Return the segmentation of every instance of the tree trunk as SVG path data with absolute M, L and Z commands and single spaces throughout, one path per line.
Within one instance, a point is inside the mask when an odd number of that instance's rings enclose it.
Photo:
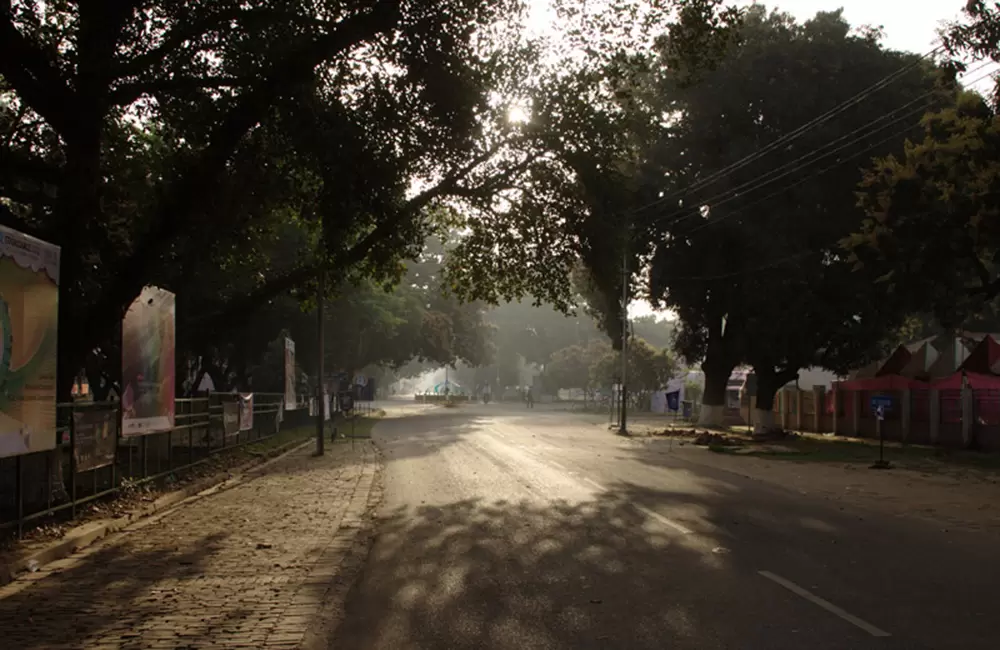
M 710 350 L 702 367 L 705 377 L 705 387 L 700 415 L 698 422 L 699 426 L 718 427 L 723 425 L 726 403 L 728 381 L 736 365 Z
M 765 436 L 781 430 L 781 426 L 775 423 L 774 412 L 774 405 L 777 392 L 789 382 L 797 378 L 797 371 L 783 370 L 779 371 L 771 367 L 754 365 L 754 370 L 757 380 L 757 386 L 756 405 L 754 415 L 754 436 Z

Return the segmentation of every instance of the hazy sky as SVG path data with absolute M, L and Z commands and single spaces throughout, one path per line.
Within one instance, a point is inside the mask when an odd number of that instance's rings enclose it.
M 881 26 L 884 30 L 887 44 L 895 49 L 924 53 L 935 46 L 936 32 L 941 22 L 958 18 L 967 0 L 781 0 L 763 3 L 770 8 L 779 8 L 794 15 L 800 20 L 808 19 L 818 12 L 843 8 L 845 17 L 851 25 L 866 25 Z M 753 3 L 743 0 L 737 0 L 736 5 L 745 6 Z

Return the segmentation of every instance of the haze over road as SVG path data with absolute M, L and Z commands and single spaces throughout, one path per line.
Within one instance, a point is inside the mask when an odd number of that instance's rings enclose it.
M 583 417 L 541 408 L 529 412 L 519 405 L 471 405 L 456 409 L 404 407 L 376 427 L 375 438 L 386 454 L 386 491 L 376 541 L 367 564 L 348 601 L 347 614 L 333 647 L 365 649 L 430 648 L 672 648 L 840 649 L 845 648 L 997 648 L 997 539 L 985 533 L 946 531 L 927 522 L 840 508 L 833 503 L 702 465 L 665 448 L 615 436 Z

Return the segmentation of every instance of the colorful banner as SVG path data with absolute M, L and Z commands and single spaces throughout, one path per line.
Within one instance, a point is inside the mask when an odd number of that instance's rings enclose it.
M 173 428 L 175 420 L 174 402 L 175 380 L 175 297 L 173 293 L 154 287 L 145 287 L 129 309 L 123 321 L 122 334 L 122 373 L 124 389 L 122 396 L 123 421 L 122 436 L 144 435 Z
M 114 463 L 117 443 L 117 412 L 113 410 L 78 409 L 73 412 L 73 449 L 76 471 L 81 472 L 109 465 Z
M 60 251 L 58 247 L 0 225 L 0 349 L 0 458 L 53 449 L 56 445 L 56 406 L 58 310 Z
M 286 337 L 285 340 L 284 372 L 285 380 L 285 407 L 289 410 L 293 410 L 297 408 L 296 382 L 295 347 L 294 341 Z
M 235 435 L 240 431 L 240 404 L 234 401 L 232 402 L 224 402 L 222 405 L 223 409 L 222 413 L 224 433 L 226 436 Z
M 239 394 L 239 431 L 247 431 L 253 428 L 254 405 L 253 394 Z

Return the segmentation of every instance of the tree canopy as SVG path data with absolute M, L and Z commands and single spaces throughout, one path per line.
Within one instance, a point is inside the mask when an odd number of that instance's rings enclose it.
M 218 1 L 76 3 L 19 1 L 4 3 L 0 11 L 0 128 L 6 135 L 0 148 L 0 215 L 4 223 L 62 246 L 60 386 L 65 390 L 92 350 L 108 343 L 127 307 L 146 283 L 187 293 L 203 264 L 228 269 L 231 283 L 208 312 L 183 314 L 200 328 L 246 317 L 247 311 L 294 287 L 307 286 L 319 269 L 389 280 L 400 277 L 400 261 L 418 250 L 426 233 L 425 209 L 443 196 L 491 193 L 473 173 L 489 163 L 493 174 L 508 168 L 495 158 L 511 139 L 481 137 L 496 111 L 489 94 L 520 54 L 516 29 L 519 3 L 458 0 L 431 3 L 382 0 L 294 3 Z M 286 236 L 291 247 L 278 256 L 256 256 L 254 274 L 229 266 L 261 241 Z M 412 192 L 414 180 L 423 180 L 422 191 Z

